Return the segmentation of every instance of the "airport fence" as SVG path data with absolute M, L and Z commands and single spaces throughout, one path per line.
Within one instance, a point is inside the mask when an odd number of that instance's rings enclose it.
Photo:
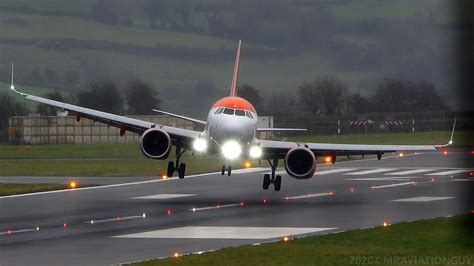
M 287 115 L 280 115 L 274 116 L 274 127 L 305 128 L 309 131 L 304 134 L 317 135 L 350 134 L 379 133 L 400 132 L 439 131 L 451 130 L 455 116 L 457 120 L 456 130 L 474 130 L 474 126 L 470 121 L 474 114 L 471 112 L 421 112 L 417 113 L 396 113 L 374 114 L 336 116 Z

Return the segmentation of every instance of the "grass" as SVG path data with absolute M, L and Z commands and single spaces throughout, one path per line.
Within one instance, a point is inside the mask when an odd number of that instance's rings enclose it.
M 91 144 L 87 145 L 32 145 L 28 146 L 8 145 L 0 145 L 0 176 L 162 176 L 166 171 L 168 160 L 149 160 L 142 155 L 137 144 Z M 448 140 L 451 132 L 434 132 L 400 133 L 321 136 L 291 137 L 286 140 L 290 141 L 336 143 L 392 144 L 445 144 Z M 211 156 L 194 156 L 190 153 L 184 153 L 182 160 L 187 163 L 187 174 L 196 174 L 206 172 L 220 171 L 222 159 Z M 455 133 L 455 145 L 473 145 L 474 132 L 470 131 Z M 234 163 L 234 168 L 243 168 L 243 161 Z M 266 167 L 267 163 L 263 160 L 261 167 Z M 173 160 L 173 156 L 170 156 L 169 160 Z M 258 165 L 256 161 L 253 165 Z
M 143 262 L 134 264 L 143 266 L 156 265 L 350 265 L 371 264 L 375 265 L 386 264 L 396 265 L 401 264 L 403 259 L 422 259 L 440 257 L 444 259 L 470 259 L 469 266 L 474 262 L 474 242 L 473 231 L 468 230 L 468 222 L 473 222 L 473 215 L 464 215 L 451 218 L 444 218 L 396 224 L 386 227 L 380 227 L 298 239 L 287 242 L 282 241 L 258 246 L 249 245 L 235 248 L 229 248 L 200 255 L 194 255 Z M 393 263 L 396 259 L 399 263 Z M 434 263 L 426 263 L 431 266 Z
M 64 189 L 68 188 L 67 185 L 61 184 L 0 184 L 0 196 L 14 195 L 19 194 L 31 193 L 35 192 L 48 191 Z
M 343 143 L 366 144 L 418 144 L 423 145 L 436 144 L 438 145 L 445 144 L 449 141 L 451 133 L 450 131 L 433 131 L 431 132 L 398 133 L 378 133 L 368 134 L 346 135 L 330 135 L 308 136 L 297 136 L 285 138 L 289 141 L 333 143 Z M 469 146 L 474 146 L 474 131 L 455 131 L 454 138 L 454 147 Z

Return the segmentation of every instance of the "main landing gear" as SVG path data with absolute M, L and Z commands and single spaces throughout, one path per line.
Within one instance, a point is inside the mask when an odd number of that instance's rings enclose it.
M 174 162 L 170 161 L 168 162 L 167 175 L 169 177 L 171 177 L 176 170 L 178 173 L 178 177 L 181 179 L 183 179 L 185 175 L 186 165 L 185 163 L 180 163 L 180 159 L 186 150 L 187 149 L 181 149 L 181 147 L 177 146 L 175 152 L 176 150 L 176 161 Z
M 224 165 L 222 166 L 221 175 L 225 175 L 227 173 L 228 176 L 232 175 L 231 174 L 232 168 L 230 164 L 226 165 Z
M 263 180 L 263 189 L 267 190 L 268 189 L 270 184 L 273 184 L 274 186 L 274 190 L 276 191 L 280 191 L 281 185 L 281 176 L 279 175 L 275 175 L 276 169 L 278 165 L 278 159 L 273 159 L 273 161 L 269 160 L 268 161 L 270 165 L 272 170 L 271 175 L 269 174 L 265 174 Z

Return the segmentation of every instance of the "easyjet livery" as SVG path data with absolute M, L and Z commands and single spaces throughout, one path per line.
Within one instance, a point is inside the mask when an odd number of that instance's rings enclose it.
M 186 163 L 179 162 L 184 152 L 190 150 L 199 153 L 217 154 L 223 157 L 222 175 L 231 175 L 232 170 L 231 165 L 237 159 L 247 158 L 263 160 L 268 160 L 272 172 L 263 176 L 263 189 L 267 189 L 273 184 L 275 191 L 279 191 L 281 187 L 281 176 L 276 174 L 279 160 L 284 160 L 284 167 L 289 176 L 298 179 L 310 179 L 316 171 L 317 157 L 328 156 L 334 164 L 337 156 L 362 155 L 376 155 L 380 161 L 383 154 L 401 151 L 430 151 L 451 145 L 453 134 L 447 145 L 372 145 L 288 142 L 257 139 L 257 131 L 285 131 L 294 130 L 298 131 L 303 129 L 269 128 L 257 128 L 258 117 L 256 110 L 249 101 L 238 96 L 237 88 L 239 75 L 241 42 L 239 40 L 232 81 L 229 96 L 219 100 L 211 107 L 206 121 L 196 119 L 155 109 L 154 111 L 187 120 L 204 125 L 204 130 L 201 132 L 152 123 L 145 121 L 95 110 L 23 93 L 15 89 L 13 82 L 13 64 L 12 68 L 12 76 L 11 90 L 19 94 L 29 100 L 63 109 L 75 114 L 78 122 L 81 118 L 86 118 L 119 128 L 121 137 L 127 131 L 133 132 L 140 135 L 139 142 L 143 155 L 153 160 L 166 160 L 175 145 L 175 161 L 168 161 L 167 176 L 172 176 L 176 171 L 180 179 L 185 177 Z

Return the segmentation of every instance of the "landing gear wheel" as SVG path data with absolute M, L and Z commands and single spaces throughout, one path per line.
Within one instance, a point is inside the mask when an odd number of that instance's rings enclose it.
M 266 190 L 269 188 L 270 182 L 270 175 L 268 174 L 264 174 L 263 183 L 263 189 Z
M 221 174 L 221 175 L 225 175 L 226 167 L 224 164 L 222 167 Z
M 181 163 L 179 166 L 178 171 L 178 177 L 181 179 L 183 179 L 185 175 L 186 165 L 185 163 Z
M 232 175 L 231 174 L 232 168 L 229 164 L 227 171 L 228 176 Z
M 274 190 L 276 191 L 280 191 L 281 185 L 281 176 L 279 175 L 277 175 L 275 180 L 274 183 Z
M 171 161 L 169 161 L 168 164 L 167 173 L 167 177 L 171 177 L 173 174 L 175 170 L 174 163 Z

